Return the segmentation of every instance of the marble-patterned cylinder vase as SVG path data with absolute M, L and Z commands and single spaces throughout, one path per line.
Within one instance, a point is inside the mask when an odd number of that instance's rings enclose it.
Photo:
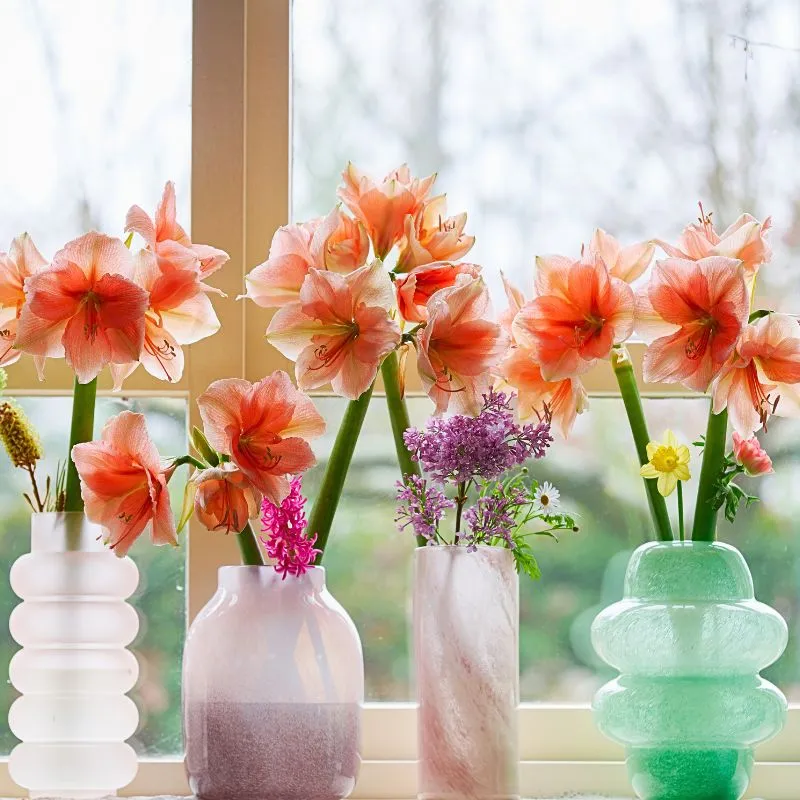
M 747 564 L 737 549 L 721 543 L 697 542 L 652 542 L 638 548 L 631 557 L 625 579 L 624 599 L 601 611 L 593 623 L 592 640 L 598 655 L 622 674 L 600 689 L 594 699 L 594 714 L 600 731 L 625 746 L 628 772 L 634 791 L 641 800 L 739 800 L 747 790 L 753 765 L 755 746 L 779 733 L 786 719 L 787 701 L 781 692 L 758 674 L 780 656 L 787 644 L 787 624 L 776 611 L 754 599 L 753 583 Z
M 140 574 L 131 558 L 119 558 L 102 543 L 103 529 L 78 512 L 32 514 L 31 551 L 18 559 L 11 568 L 10 584 L 22 601 L 12 612 L 9 623 L 12 638 L 23 647 L 12 659 L 8 677 L 21 695 L 9 709 L 9 728 L 21 740 L 9 757 L 9 773 L 15 782 L 28 790 L 30 797 L 55 797 L 85 800 L 114 794 L 137 775 L 137 757 L 132 747 L 124 741 L 135 733 L 139 719 L 138 708 L 126 694 L 138 680 L 138 661 L 127 647 L 135 638 L 140 623 L 136 610 L 125 601 L 136 589 Z
M 461 546 L 430 546 L 416 549 L 415 560 L 413 610 L 417 694 L 418 698 L 419 797 L 428 800 L 508 800 L 518 797 L 518 749 L 516 720 L 519 692 L 519 586 L 512 553 L 501 547 L 480 547 L 474 553 Z
M 270 566 L 229 566 L 219 569 L 218 590 L 191 625 L 186 640 L 183 663 L 183 700 L 186 768 L 192 793 L 200 800 L 340 800 L 353 792 L 360 765 L 360 716 L 364 690 L 363 654 L 357 631 L 348 614 L 326 589 L 324 567 L 311 567 L 304 575 L 283 577 Z

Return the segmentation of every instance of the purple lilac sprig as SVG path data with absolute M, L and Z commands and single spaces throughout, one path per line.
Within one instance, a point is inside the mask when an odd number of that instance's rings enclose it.
M 415 535 L 426 539 L 429 544 L 435 544 L 439 536 L 438 532 L 439 524 L 444 517 L 447 510 L 455 505 L 443 492 L 420 476 L 408 475 L 404 481 L 397 481 L 397 515 L 394 520 L 398 525 L 398 529 L 403 530 L 410 525 Z
M 557 540 L 556 531 L 578 529 L 571 515 L 558 512 L 558 492 L 548 481 L 542 484 L 530 479 L 523 464 L 530 459 L 543 457 L 552 442 L 548 415 L 536 424 L 520 425 L 515 422 L 510 397 L 493 391 L 484 396 L 484 403 L 478 417 L 457 416 L 434 419 L 423 429 L 409 428 L 404 438 L 414 460 L 420 463 L 429 478 L 406 474 L 398 484 L 396 521 L 400 530 L 410 526 L 417 536 L 426 539 L 428 545 L 457 543 L 473 553 L 480 546 L 504 546 L 512 551 L 517 569 L 536 579 L 541 575 L 529 541 L 530 536 L 548 536 Z M 440 525 L 450 508 L 455 508 L 455 529 L 452 537 L 441 534 Z M 449 488 L 452 499 L 445 493 Z
M 510 403 L 511 398 L 493 390 L 484 397 L 483 408 L 477 417 L 458 415 L 447 418 L 433 418 L 424 429 L 410 428 L 404 433 L 404 440 L 413 460 L 419 463 L 432 480 L 442 484 L 447 482 L 464 483 L 477 479 L 493 480 L 532 458 L 542 458 L 553 440 L 548 420 L 522 425 L 516 423 Z
M 298 576 L 304 574 L 321 551 L 314 547 L 317 536 L 306 536 L 307 522 L 304 507 L 307 499 L 303 496 L 301 478 L 297 477 L 290 482 L 290 492 L 279 506 L 265 497 L 262 504 L 262 518 L 263 532 L 268 535 L 262 538 L 268 556 L 276 561 L 275 570 L 285 579 L 287 575 Z

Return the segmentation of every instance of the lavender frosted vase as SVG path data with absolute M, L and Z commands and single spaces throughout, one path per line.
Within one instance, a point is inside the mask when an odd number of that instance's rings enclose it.
M 518 581 L 512 553 L 505 548 L 481 547 L 474 554 L 459 546 L 432 546 L 417 549 L 415 556 L 414 599 L 414 639 L 419 707 L 419 798 L 430 799 L 504 800 L 518 797 L 518 753 L 516 715 L 519 693 L 518 621 L 519 616 Z
M 192 624 L 187 636 L 183 664 L 183 697 L 186 768 L 192 792 L 202 800 L 337 800 L 348 796 L 354 788 L 360 764 L 360 710 L 364 692 L 363 659 L 360 640 L 352 620 L 325 587 L 325 570 L 316 566 L 301 577 L 282 580 L 272 567 L 230 566 L 219 569 L 218 590 Z

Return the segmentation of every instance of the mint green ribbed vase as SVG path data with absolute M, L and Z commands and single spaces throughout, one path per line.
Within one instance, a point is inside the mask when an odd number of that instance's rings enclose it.
M 602 733 L 625 746 L 627 767 L 633 788 L 641 800 L 740 800 L 749 784 L 755 746 L 779 733 L 785 721 L 788 703 L 778 688 L 760 677 L 759 671 L 776 661 L 786 647 L 788 633 L 785 621 L 776 611 L 754 599 L 752 577 L 743 556 L 733 547 L 717 542 L 652 542 L 639 547 L 632 556 L 626 573 L 624 599 L 601 611 L 592 625 L 592 642 L 599 656 L 621 674 L 598 691 L 592 703 L 597 724 Z

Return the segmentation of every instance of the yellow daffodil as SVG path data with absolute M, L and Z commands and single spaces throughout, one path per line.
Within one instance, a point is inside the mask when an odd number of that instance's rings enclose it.
M 672 431 L 667 430 L 664 435 L 664 442 L 650 442 L 647 446 L 648 463 L 641 467 L 640 475 L 645 478 L 658 480 L 657 487 L 660 494 L 665 497 L 669 496 L 675 489 L 679 481 L 685 481 L 691 477 L 688 466 L 690 459 L 690 452 L 688 447 L 680 444 Z

